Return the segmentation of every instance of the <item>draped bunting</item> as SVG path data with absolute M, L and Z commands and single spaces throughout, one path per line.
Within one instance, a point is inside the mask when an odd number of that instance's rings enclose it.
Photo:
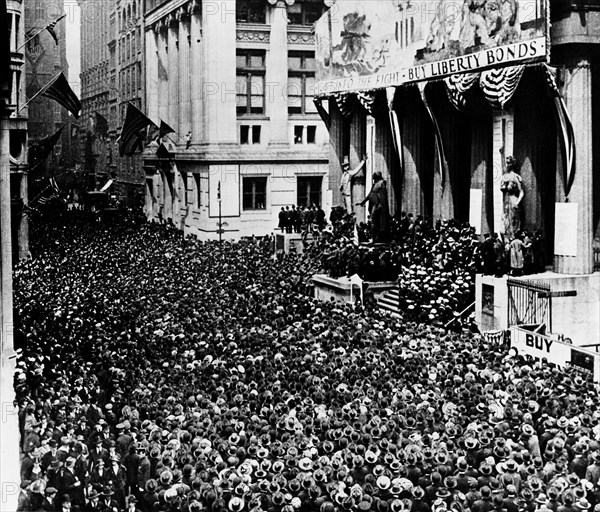
M 350 93 L 336 93 L 332 95 L 343 117 L 347 118 L 351 117 L 354 112 L 355 104 L 355 95 Z
M 392 138 L 393 145 L 399 159 L 400 167 L 400 171 L 402 174 L 402 180 L 403 182 L 404 170 L 403 148 L 399 122 L 397 114 L 393 108 L 393 104 L 396 88 L 394 87 L 388 87 L 386 90 L 386 94 Z
M 445 185 L 448 164 L 446 159 L 439 125 L 433 111 L 427 101 L 425 89 L 427 84 L 423 82 L 417 83 L 423 103 L 430 118 L 434 129 L 435 142 L 439 165 L 439 171 L 441 175 L 442 189 L 446 186 Z
M 452 105 L 459 111 L 463 111 L 466 105 L 466 98 L 465 93 L 476 83 L 479 78 L 479 73 L 466 73 L 464 74 L 458 74 L 452 75 L 444 79 L 444 82 L 448 98 Z
M 359 102 L 367 112 L 369 114 L 373 117 L 373 112 L 376 102 L 377 91 L 372 90 L 370 91 L 359 91 L 355 94 Z
M 522 77 L 525 68 L 524 64 L 519 66 L 512 66 L 496 69 L 492 69 L 481 72 L 479 83 L 486 99 L 491 106 L 495 108 L 503 108 L 513 96 Z
M 546 81 L 552 95 L 555 107 L 555 116 L 560 134 L 560 143 L 563 160 L 563 181 L 565 189 L 565 195 L 568 198 L 575 174 L 575 139 L 573 126 L 562 95 L 557 84 L 557 74 L 559 70 L 544 63 L 544 69 Z
M 313 101 L 318 112 L 320 116 L 327 128 L 330 128 L 330 123 L 331 125 L 329 113 L 327 112 L 323 106 L 323 98 L 314 98 Z

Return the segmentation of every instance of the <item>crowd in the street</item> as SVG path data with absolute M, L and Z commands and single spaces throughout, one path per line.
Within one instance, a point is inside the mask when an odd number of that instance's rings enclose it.
M 457 333 L 347 304 L 319 302 L 302 293 L 305 278 L 318 266 L 311 253 L 274 256 L 267 247 L 254 241 L 201 243 L 167 227 L 130 222 L 103 224 L 87 222 L 84 212 L 71 212 L 64 223 L 33 226 L 33 260 L 21 262 L 15 273 L 15 301 L 19 354 L 15 388 L 20 409 L 23 454 L 21 510 L 296 512 L 377 511 L 570 512 L 590 510 L 600 504 L 600 434 L 597 390 L 584 374 L 528 362 L 470 332 Z
M 326 215 L 323 209 L 313 203 L 309 206 L 300 205 L 282 206 L 278 216 L 278 227 L 282 233 L 296 233 L 311 232 L 315 229 L 321 231 L 327 225 Z

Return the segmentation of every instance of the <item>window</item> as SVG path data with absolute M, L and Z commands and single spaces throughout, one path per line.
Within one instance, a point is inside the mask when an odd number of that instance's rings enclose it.
M 297 177 L 297 204 L 300 206 L 310 206 L 314 204 L 320 208 L 321 203 L 321 199 L 322 177 Z
M 243 210 L 266 210 L 266 195 L 267 177 L 245 177 L 243 180 Z
M 237 71 L 236 82 L 236 95 L 237 115 L 250 114 L 260 114 L 264 113 L 264 96 L 265 52 L 252 50 L 238 50 L 236 58 Z
M 315 78 L 315 61 L 314 52 L 298 52 L 290 51 L 288 57 L 288 62 L 289 74 L 287 91 L 288 95 L 288 114 L 309 114 L 316 113 L 317 111 L 313 101 Z
M 290 24 L 301 25 L 311 25 L 321 17 L 324 12 L 324 8 L 321 1 L 315 1 L 297 0 L 294 4 L 288 7 L 288 17 Z
M 236 23 L 253 23 L 262 24 L 266 23 L 266 13 L 264 0 L 245 0 L 245 1 L 236 1 Z
M 260 144 L 261 138 L 261 125 L 255 125 L 251 126 L 249 125 L 240 125 L 240 144 Z
M 306 127 L 307 128 L 307 132 L 306 143 L 309 144 L 315 144 L 316 142 L 316 126 L 311 125 Z
M 196 202 L 195 206 L 196 208 L 200 208 L 202 204 L 201 191 L 201 187 L 200 174 L 193 174 L 194 179 L 195 193 Z
M 296 125 L 295 127 L 294 125 L 294 144 L 302 144 L 303 142 L 303 135 L 304 127 L 300 125 Z

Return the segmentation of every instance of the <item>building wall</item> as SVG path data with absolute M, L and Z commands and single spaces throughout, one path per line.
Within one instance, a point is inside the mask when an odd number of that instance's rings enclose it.
M 14 108 L 14 112 L 8 120 L 10 151 L 11 189 L 12 221 L 12 238 L 13 260 L 25 257 L 29 251 L 29 242 L 27 217 L 22 215 L 23 205 L 27 203 L 27 156 L 27 120 L 28 112 L 25 106 L 26 98 L 26 90 L 25 61 L 24 48 L 20 48 L 24 41 L 25 34 L 23 2 L 15 0 L 7 0 L 7 11 L 9 19 L 10 31 L 11 65 L 13 76 L 11 104 Z
M 33 0 L 25 5 L 25 33 L 30 34 L 38 33 L 24 48 L 26 59 L 26 97 L 31 98 L 58 73 L 62 71 L 68 77 L 68 66 L 66 58 L 66 38 L 65 29 L 68 19 L 63 19 L 55 26 L 54 31 L 58 40 L 57 44 L 45 27 L 64 13 L 63 0 Z M 38 178 L 46 174 L 52 174 L 66 177 L 66 172 L 75 166 L 71 140 L 73 119 L 67 110 L 49 98 L 39 95 L 28 104 L 28 141 L 30 147 L 42 139 L 51 135 L 61 127 L 65 127 L 61 137 L 45 164 L 38 167 L 29 177 L 32 195 L 36 195 L 39 188 L 45 186 Z M 37 164 L 30 161 L 31 166 Z M 58 182 L 62 181 L 60 176 Z
M 147 115 L 158 125 L 162 120 L 175 130 L 161 141 L 172 154 L 171 159 L 158 159 L 155 146 L 147 148 L 143 155 L 146 178 L 146 214 L 150 220 L 170 221 L 183 230 L 203 238 L 216 238 L 218 234 L 219 212 L 218 189 L 221 188 L 221 213 L 225 238 L 269 234 L 276 227 L 281 206 L 296 204 L 308 186 L 320 188 L 315 197 L 327 209 L 331 207 L 327 178 L 328 133 L 313 105 L 311 83 L 311 58 L 314 54 L 314 40 L 310 26 L 311 13 L 325 8 L 322 2 L 275 2 L 238 2 L 227 0 L 218 3 L 196 0 L 187 1 L 148 2 L 145 17 L 146 39 L 146 83 Z
M 144 76 L 144 39 L 143 16 L 144 2 L 140 0 L 116 0 L 109 2 L 98 2 L 94 0 L 81 0 L 81 22 L 82 44 L 81 63 L 82 103 L 83 107 L 80 130 L 86 169 L 89 176 L 88 187 L 101 187 L 113 173 L 116 178 L 111 190 L 119 202 L 131 207 L 143 205 L 144 175 L 140 154 L 120 157 L 118 149 L 118 140 L 124 120 L 128 101 L 141 110 L 145 111 Z M 95 116 L 96 112 L 104 117 L 108 124 L 108 134 L 98 133 Z
M 539 228 L 545 239 L 547 264 L 551 264 L 554 247 L 556 203 L 577 203 L 577 217 L 571 224 L 578 233 L 576 255 L 555 255 L 553 268 L 562 273 L 585 274 L 593 271 L 592 244 L 594 233 L 600 233 L 600 180 L 597 172 L 599 148 L 597 133 L 600 120 L 592 92 L 598 89 L 600 58 L 600 4 L 586 0 L 576 3 L 550 0 L 550 65 L 560 69 L 558 88 L 573 122 L 576 154 L 573 185 L 567 198 L 563 184 L 563 166 L 554 103 L 542 65 L 527 67 L 512 100 L 502 109 L 494 109 L 485 100 L 477 85 L 470 90 L 464 112 L 460 112 L 451 105 L 442 82 L 432 81 L 425 86 L 425 94 L 438 123 L 447 167 L 443 179 L 434 136 L 432 120 L 426 111 L 417 85 L 409 84 L 396 88 L 393 106 L 399 117 L 402 142 L 402 162 L 400 186 L 393 186 L 396 199 L 390 197 L 391 212 L 404 211 L 431 217 L 435 220 L 455 218 L 461 221 L 480 221 L 481 233 L 502 232 L 502 195 L 500 184 L 503 171 L 500 149 L 504 147 L 506 156 L 513 155 L 518 158 L 525 195 L 522 204 L 524 229 L 533 232 Z M 341 158 L 350 154 L 350 161 L 362 152 L 368 139 L 363 130 L 366 109 L 359 104 L 352 115 L 343 120 L 339 109 L 332 109 L 330 167 L 330 183 L 339 184 Z M 383 125 L 390 123 L 386 111 L 375 116 L 375 125 L 383 128 L 378 132 L 384 138 Z M 470 200 L 481 192 L 481 211 L 472 212 Z M 380 159 L 376 165 L 383 171 L 394 159 Z M 354 188 L 354 201 L 363 197 L 360 182 Z

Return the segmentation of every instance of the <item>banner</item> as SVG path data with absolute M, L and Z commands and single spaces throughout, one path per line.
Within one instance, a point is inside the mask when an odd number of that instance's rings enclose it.
M 596 383 L 600 378 L 600 354 L 588 349 L 582 347 L 578 347 L 553 338 L 517 327 L 510 328 L 510 340 L 511 346 L 518 355 L 527 355 L 537 359 L 545 359 L 550 363 L 563 367 L 574 365 L 591 372 Z
M 498 66 L 547 60 L 548 15 L 547 0 L 504 0 L 481 2 L 470 0 L 382 0 L 375 2 L 352 0 L 339 0 L 316 24 L 316 96 L 325 96 L 333 93 L 381 88 L 419 81 L 443 78 L 457 73 L 472 72 Z

